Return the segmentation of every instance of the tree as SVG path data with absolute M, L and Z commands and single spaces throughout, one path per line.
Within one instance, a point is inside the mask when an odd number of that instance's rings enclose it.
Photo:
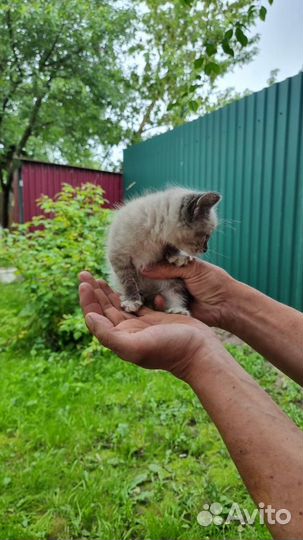
M 276 68 L 270 71 L 270 73 L 269 77 L 266 82 L 267 82 L 267 85 L 270 86 L 276 83 L 277 81 L 277 79 L 280 69 Z
M 1 34 L 0 57 L 0 183 L 3 194 L 3 227 L 8 226 L 8 202 L 14 174 L 20 157 L 24 155 L 46 159 L 57 152 L 66 160 L 74 163 L 91 164 L 91 149 L 98 139 L 110 146 L 121 139 L 121 129 L 111 118 L 110 111 L 116 107 L 121 108 L 125 100 L 124 78 L 118 60 L 119 50 L 115 50 L 116 42 L 121 46 L 127 39 L 130 26 L 131 10 L 113 7 L 112 2 L 104 0 L 69 0 L 65 2 L 58 0 L 16 0 L 0 2 L 0 30 Z
M 257 36 L 246 37 L 257 17 L 266 18 L 266 8 L 262 5 L 257 6 L 253 0 L 67 0 L 0 0 L 0 184 L 3 194 L 3 226 L 8 225 L 8 201 L 15 171 L 22 156 L 40 159 L 61 161 L 88 166 L 100 166 L 98 154 L 102 155 L 101 167 L 114 145 L 138 142 L 156 130 L 174 127 L 198 114 L 211 110 L 216 105 L 216 80 L 235 65 L 249 61 L 255 53 Z
M 123 117 L 124 123 L 126 116 L 129 129 L 129 142 L 138 142 L 157 129 L 174 127 L 197 115 L 213 109 L 216 103 L 216 80 L 237 65 L 247 63 L 256 53 L 257 35 L 248 37 L 258 16 L 264 20 L 267 9 L 251 0 L 165 0 L 145 0 L 135 2 L 138 23 L 128 52 L 134 59 L 130 77 L 130 85 L 133 96 Z

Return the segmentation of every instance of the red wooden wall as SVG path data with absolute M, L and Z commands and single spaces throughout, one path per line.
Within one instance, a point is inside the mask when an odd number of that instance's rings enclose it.
M 15 198 L 14 221 L 19 222 L 31 220 L 33 216 L 41 214 L 36 202 L 43 194 L 53 198 L 61 189 L 63 183 L 67 183 L 75 187 L 88 182 L 102 187 L 105 191 L 104 196 L 107 201 L 106 207 L 111 208 L 116 204 L 122 202 L 123 198 L 123 179 L 122 174 L 94 170 L 69 166 L 51 164 L 40 162 L 23 160 L 18 179 L 16 177 L 14 189 Z

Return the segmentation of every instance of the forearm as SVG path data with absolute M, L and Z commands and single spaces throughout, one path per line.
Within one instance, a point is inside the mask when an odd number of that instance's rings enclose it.
M 228 330 L 242 339 L 281 370 L 299 383 L 303 384 L 303 315 L 297 311 L 270 298 L 258 291 L 242 283 L 234 281 L 230 293 L 230 300 L 224 311 L 223 322 L 224 329 Z
M 302 537 L 302 518 L 299 514 L 302 510 L 302 489 L 299 483 L 303 474 L 303 444 L 302 435 L 295 425 L 282 412 L 271 399 L 222 347 L 214 342 L 206 354 L 204 349 L 200 357 L 196 357 L 187 381 L 192 387 L 217 427 L 251 495 L 257 504 L 261 502 L 276 509 L 285 508 L 291 512 L 292 518 L 288 525 L 268 525 L 274 537 L 294 540 Z

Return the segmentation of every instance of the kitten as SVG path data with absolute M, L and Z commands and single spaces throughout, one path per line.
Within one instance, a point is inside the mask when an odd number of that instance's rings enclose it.
M 171 313 L 176 313 L 189 315 L 188 306 L 188 297 L 183 281 L 178 279 L 168 280 L 149 280 L 141 275 L 140 270 L 149 265 L 165 260 L 170 263 L 179 266 L 185 265 L 195 256 L 206 252 L 209 238 L 218 223 L 214 206 L 220 201 L 221 196 L 214 192 L 199 193 L 181 188 L 174 188 L 152 193 L 135 199 L 127 203 L 117 211 L 110 228 L 108 240 L 108 258 L 110 262 L 112 271 L 112 284 L 121 294 L 121 305 L 125 311 L 136 313 L 143 304 L 152 305 L 154 299 L 157 294 L 161 294 L 165 298 L 166 312 Z

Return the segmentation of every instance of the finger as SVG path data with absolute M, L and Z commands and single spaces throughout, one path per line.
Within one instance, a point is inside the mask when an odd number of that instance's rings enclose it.
M 165 310 L 165 300 L 163 296 L 159 294 L 158 296 L 157 294 L 154 300 L 154 308 L 149 308 L 145 306 L 143 306 L 139 311 L 137 315 L 142 316 L 155 313 L 155 310 L 162 312 Z
M 142 274 L 146 277 L 153 279 L 169 279 L 178 278 L 187 279 L 202 271 L 205 267 L 206 263 L 196 259 L 192 261 L 185 266 L 179 267 L 173 264 L 166 263 L 160 264 L 155 265 L 142 270 Z
M 157 295 L 154 301 L 155 307 L 155 308 L 150 308 L 146 306 L 141 307 L 137 314 L 141 317 L 145 315 L 155 314 L 157 312 L 155 311 L 163 312 L 165 308 L 165 301 L 162 295 Z M 158 307 L 159 305 L 159 309 L 154 309 L 157 308 Z
M 155 310 L 150 308 L 146 306 L 142 306 L 138 312 L 137 311 L 137 315 L 141 317 L 142 316 L 155 313 Z
M 87 282 L 82 282 L 79 287 L 80 305 L 85 315 L 89 312 L 94 312 L 102 315 L 102 309 L 96 297 L 95 292 L 92 286 Z
M 165 298 L 161 295 L 159 294 L 155 297 L 154 301 L 154 305 L 156 310 L 160 311 L 164 311 L 166 306 Z
M 96 280 L 95 279 L 90 272 L 86 271 L 82 271 L 81 273 L 80 271 L 79 277 L 80 283 L 88 283 L 94 288 L 96 288 L 97 284 Z
M 95 289 L 99 288 L 101 287 L 106 293 L 112 293 L 114 292 L 104 280 L 100 279 L 95 279 L 91 273 L 87 271 L 84 271 L 80 272 L 79 277 L 80 282 L 83 282 L 88 283 Z
M 101 288 L 108 297 L 113 305 L 118 309 L 121 309 L 120 298 L 118 294 L 102 279 L 96 279 L 87 271 L 82 271 L 79 275 L 80 282 L 88 283 L 95 289 Z
M 91 332 L 105 347 L 109 348 L 123 358 L 132 361 L 136 361 L 138 354 L 136 344 L 132 334 L 123 333 L 115 330 L 112 323 L 105 317 L 94 313 L 88 313 L 86 316 L 86 324 Z
M 101 315 L 94 312 L 88 312 L 85 317 L 85 321 L 88 328 L 90 332 L 98 338 L 100 342 L 106 346 L 109 346 L 110 340 L 109 332 L 113 329 L 113 324 L 105 317 Z
M 100 304 L 103 314 L 116 326 L 121 322 L 129 318 L 133 317 L 132 315 L 128 314 L 121 309 L 121 307 L 117 308 L 113 305 L 109 297 L 104 293 L 103 289 L 99 288 L 94 290 L 95 295 Z
M 104 292 L 107 295 L 111 302 L 117 309 L 121 309 L 121 304 L 119 295 L 103 280 L 98 278 L 97 283 L 98 285 Z

